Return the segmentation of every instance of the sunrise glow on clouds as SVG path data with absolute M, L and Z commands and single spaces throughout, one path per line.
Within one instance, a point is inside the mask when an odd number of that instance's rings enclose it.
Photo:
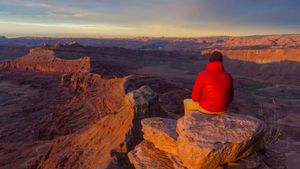
M 300 33 L 300 19 L 299 10 L 300 2 L 295 0 L 198 0 L 149 0 L 145 1 L 139 0 L 87 0 L 83 1 L 57 0 L 28 0 L 24 1 L 20 0 L 0 0 L 0 34 L 10 36 L 67 36 L 90 37 L 124 37 L 147 36 L 165 36 L 182 37 L 201 36 L 224 35 L 244 35 L 263 34 Z

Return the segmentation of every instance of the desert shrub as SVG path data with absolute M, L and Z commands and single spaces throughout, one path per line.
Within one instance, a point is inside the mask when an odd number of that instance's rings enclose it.
M 269 166 L 273 166 L 278 162 L 278 158 L 281 158 L 277 155 L 279 154 L 274 149 L 274 144 L 276 144 L 277 143 L 279 139 L 281 134 L 281 130 L 277 122 L 278 117 L 279 115 L 277 110 L 276 109 L 277 105 L 276 104 L 275 98 L 274 97 L 272 102 L 274 106 L 274 108 L 270 111 L 264 111 L 263 105 L 262 103 L 259 110 L 259 114 L 263 115 L 263 119 L 267 125 L 265 134 L 262 138 L 261 143 L 259 147 L 258 152 L 264 156 L 264 160 L 263 161 Z

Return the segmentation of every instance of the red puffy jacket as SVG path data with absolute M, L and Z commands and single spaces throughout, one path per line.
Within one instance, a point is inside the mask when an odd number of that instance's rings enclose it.
M 199 102 L 199 105 L 204 109 L 210 112 L 222 112 L 226 111 L 228 105 L 232 102 L 234 94 L 233 84 L 233 80 L 230 74 L 225 71 L 222 62 L 211 62 L 206 65 L 205 71 L 199 73 L 195 82 L 192 93 L 192 97 L 193 101 Z

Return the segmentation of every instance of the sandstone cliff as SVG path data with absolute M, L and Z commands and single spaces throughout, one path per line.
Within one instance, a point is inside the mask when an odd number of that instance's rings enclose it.
M 32 142 L 34 143 L 25 148 L 21 143 L 7 143 L 6 148 L 10 147 L 14 145 L 20 144 L 19 148 L 22 153 L 17 155 L 12 152 L 8 152 L 4 158 L 12 156 L 21 160 L 15 160 L 15 164 L 0 164 L 1 168 L 8 168 L 13 165 L 16 168 L 42 168 L 46 169 L 61 168 L 69 169 L 74 168 L 101 168 L 128 167 L 126 155 L 141 139 L 142 134 L 137 124 L 144 118 L 150 117 L 160 109 L 158 103 L 157 96 L 149 87 L 145 86 L 127 93 L 127 89 L 128 81 L 133 77 L 117 78 L 108 80 L 102 79 L 100 75 L 89 73 L 74 73 L 70 74 L 65 74 L 61 79 L 60 83 L 71 95 L 62 108 L 56 112 L 50 112 L 42 117 L 31 131 L 39 131 L 32 134 L 39 134 L 40 140 L 28 140 L 27 144 Z M 2 156 L 0 157 L 1 162 Z M 35 149 L 35 151 L 30 150 Z
M 253 62 L 260 64 L 276 62 L 287 61 L 291 61 L 300 62 L 300 49 L 253 49 L 245 50 L 217 50 L 223 53 L 228 58 L 242 61 Z M 215 50 L 204 50 L 200 52 L 202 53 L 200 54 L 207 55 L 208 55 L 214 51 Z
M 22 104 L 29 104 L 32 108 L 27 111 L 31 113 L 33 117 L 24 118 L 24 112 L 17 112 L 11 124 L 9 120 L 7 126 L 1 126 L 1 132 L 0 137 L 6 140 L 0 143 L 1 148 L 4 147 L 3 151 L 8 152 L 4 155 L 0 155 L 0 168 L 42 168 L 46 169 L 61 168 L 102 168 L 129 167 L 127 156 L 127 152 L 133 148 L 136 144 L 142 140 L 141 126 L 140 123 L 141 119 L 153 116 L 156 114 L 164 113 L 158 102 L 158 96 L 149 87 L 145 86 L 138 88 L 129 87 L 134 81 L 135 77 L 132 76 L 120 78 L 104 79 L 99 74 L 89 73 L 90 63 L 89 58 L 83 58 L 76 60 L 64 60 L 56 57 L 53 51 L 47 48 L 36 48 L 31 50 L 28 55 L 12 61 L 1 63 L 0 67 L 8 75 L 5 79 L 10 81 L 4 83 L 26 84 L 22 77 L 35 78 L 41 74 L 38 72 L 54 73 L 56 74 L 43 74 L 42 78 L 49 78 L 55 83 L 50 86 L 44 84 L 39 92 L 34 92 L 33 97 L 39 98 L 30 102 L 33 98 L 25 99 L 30 101 Z M 13 77 L 15 69 L 20 75 Z M 31 86 L 38 82 L 30 80 Z M 10 151 L 12 147 L 16 147 L 15 151 Z M 46 98 L 48 99 L 47 94 L 50 100 L 41 100 Z M 45 97 L 40 96 L 43 92 Z M 40 105 L 37 109 L 35 104 Z M 18 137 L 19 141 L 13 140 Z M 52 101 L 57 102 L 51 105 Z M 34 86 L 32 90 L 37 90 Z M 51 98 L 54 93 L 55 97 Z M 14 126 L 13 130 L 10 126 Z

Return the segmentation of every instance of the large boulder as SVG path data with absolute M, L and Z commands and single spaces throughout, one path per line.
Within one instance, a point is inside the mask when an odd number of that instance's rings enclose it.
M 262 135 L 264 130 L 264 124 L 258 119 L 248 116 L 228 114 L 216 115 L 209 115 L 196 112 L 192 112 L 177 121 L 177 132 L 179 135 L 178 140 L 178 156 L 188 168 L 206 169 L 209 168 L 213 169 L 223 164 L 240 159 L 250 154 L 250 151 Z
M 172 163 L 173 168 L 206 169 L 214 169 L 228 163 L 237 161 L 251 154 L 253 149 L 257 144 L 264 133 L 265 126 L 263 122 L 253 117 L 242 115 L 233 114 L 211 115 L 204 114 L 197 112 L 192 112 L 187 114 L 183 117 L 176 121 L 171 119 L 157 118 L 150 118 L 142 120 L 142 130 L 144 133 L 144 139 L 151 144 L 157 149 L 164 153 Z M 138 145 L 135 149 L 129 153 L 130 160 L 134 165 L 143 166 L 142 168 L 149 168 L 147 163 L 141 159 L 147 159 L 147 153 L 137 153 L 146 151 L 145 145 Z M 152 158 L 156 155 L 151 154 L 151 160 L 155 163 L 157 162 L 155 158 Z M 142 154 L 143 158 L 138 156 Z

